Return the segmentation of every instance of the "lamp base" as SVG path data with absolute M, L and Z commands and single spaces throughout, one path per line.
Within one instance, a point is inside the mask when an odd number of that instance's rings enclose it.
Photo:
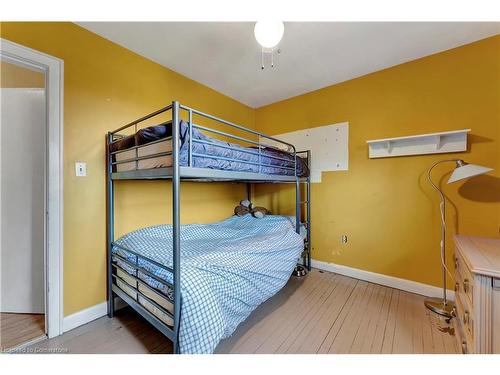
M 448 321 L 455 316 L 455 304 L 451 301 L 444 302 L 444 299 L 440 298 L 428 298 L 423 302 L 427 308 L 435 313 L 445 317 Z
M 307 275 L 307 272 L 306 268 L 301 265 L 297 265 L 292 273 L 292 275 L 298 277 L 302 277 Z

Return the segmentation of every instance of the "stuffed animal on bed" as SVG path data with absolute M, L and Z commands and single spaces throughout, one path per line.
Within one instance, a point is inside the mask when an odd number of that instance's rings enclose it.
M 263 207 L 254 207 L 252 202 L 248 200 L 242 200 L 239 205 L 235 207 L 234 211 L 235 215 L 240 216 L 244 216 L 248 214 L 250 214 L 256 218 L 262 218 L 264 217 L 268 214 L 270 214 L 269 210 Z

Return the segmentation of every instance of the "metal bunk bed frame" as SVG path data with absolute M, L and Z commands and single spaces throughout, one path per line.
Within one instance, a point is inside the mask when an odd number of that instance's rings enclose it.
M 251 183 L 295 183 L 295 225 L 298 234 L 302 225 L 306 225 L 307 234 L 302 255 L 304 268 L 311 269 L 310 188 L 310 177 L 297 177 L 297 155 L 304 154 L 310 168 L 310 151 L 297 151 L 293 145 L 278 139 L 183 105 L 176 101 L 169 105 L 108 133 L 106 137 L 107 177 L 107 288 L 108 317 L 113 317 L 115 309 L 115 297 L 118 296 L 173 342 L 174 353 L 179 353 L 179 334 L 181 310 L 180 235 L 180 193 L 181 181 L 226 181 L 247 183 L 247 194 L 251 199 Z M 163 179 L 172 180 L 173 267 L 168 267 L 143 256 L 132 250 L 120 246 L 114 242 L 114 182 L 118 180 L 141 180 L 144 179 Z M 261 138 L 287 146 L 294 158 L 294 168 L 276 166 L 272 167 L 294 170 L 294 175 L 272 175 L 262 173 L 232 171 L 193 167 L 193 156 L 208 156 L 193 152 L 193 143 L 204 141 L 191 138 L 193 128 L 249 143 L 258 146 L 245 152 L 259 154 L 258 163 L 227 158 L 215 157 L 226 160 L 258 165 L 260 171 L 262 166 L 269 166 L 261 162 Z M 124 150 L 110 152 L 110 145 L 124 136 L 118 133 L 133 127 L 135 134 L 139 123 L 171 110 L 172 128 L 172 151 L 159 153 L 142 157 L 138 156 L 138 149 L 151 144 L 168 140 L 168 137 Z M 187 115 L 189 137 L 187 166 L 180 166 L 180 111 L 185 111 Z M 194 115 L 223 124 L 258 138 L 258 141 L 192 123 Z M 172 166 L 164 168 L 138 169 L 138 160 L 172 155 Z M 140 260 L 143 260 L 173 274 L 172 284 L 156 276 L 140 265 Z M 173 299 L 163 292 L 145 283 L 139 276 L 139 272 L 173 289 Z M 140 286 L 160 297 L 166 298 L 173 302 L 173 314 L 140 291 Z M 113 262 L 113 257 L 134 270 L 135 274 L 129 277 L 135 283 L 135 287 L 129 284 L 114 271 L 127 271 L 117 262 Z M 169 326 L 141 304 L 140 299 L 147 302 L 173 321 L 173 326 Z M 119 161 L 113 161 L 114 154 L 135 148 L 135 158 Z M 116 164 L 135 162 L 135 170 L 122 172 L 114 172 L 113 168 Z M 135 263 L 116 253 L 111 253 L 114 246 L 135 256 Z M 300 184 L 306 184 L 306 199 L 301 201 Z M 301 223 L 301 205 L 306 205 L 306 221 Z M 279 149 L 266 143 L 265 147 Z M 270 158 L 281 159 L 274 156 L 265 156 Z M 133 292 L 127 294 L 127 288 Z M 119 283 L 127 287 L 119 287 Z

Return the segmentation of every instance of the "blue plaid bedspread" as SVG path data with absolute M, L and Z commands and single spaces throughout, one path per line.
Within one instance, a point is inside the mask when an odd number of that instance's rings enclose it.
M 211 224 L 190 224 L 181 226 L 181 296 L 182 300 L 179 342 L 181 353 L 213 353 L 220 340 L 231 336 L 239 324 L 246 319 L 255 308 L 279 291 L 286 284 L 303 249 L 303 236 L 295 232 L 295 218 L 271 215 L 258 220 L 248 215 L 242 217 L 234 216 L 223 221 Z M 161 264 L 172 267 L 172 225 L 159 225 L 134 231 L 118 239 L 116 243 Z M 139 260 L 139 264 L 168 282 L 173 283 L 173 275 L 146 261 Z M 168 293 L 168 288 L 143 274 L 142 278 L 152 286 L 160 287 Z M 125 256 L 134 262 L 136 257 L 115 246 L 113 251 Z

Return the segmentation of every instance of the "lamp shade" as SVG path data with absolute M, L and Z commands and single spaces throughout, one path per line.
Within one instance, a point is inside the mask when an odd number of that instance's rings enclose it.
M 451 183 L 478 175 L 487 173 L 493 170 L 493 169 L 486 167 L 473 164 L 463 164 L 454 169 L 448 181 L 448 184 Z

